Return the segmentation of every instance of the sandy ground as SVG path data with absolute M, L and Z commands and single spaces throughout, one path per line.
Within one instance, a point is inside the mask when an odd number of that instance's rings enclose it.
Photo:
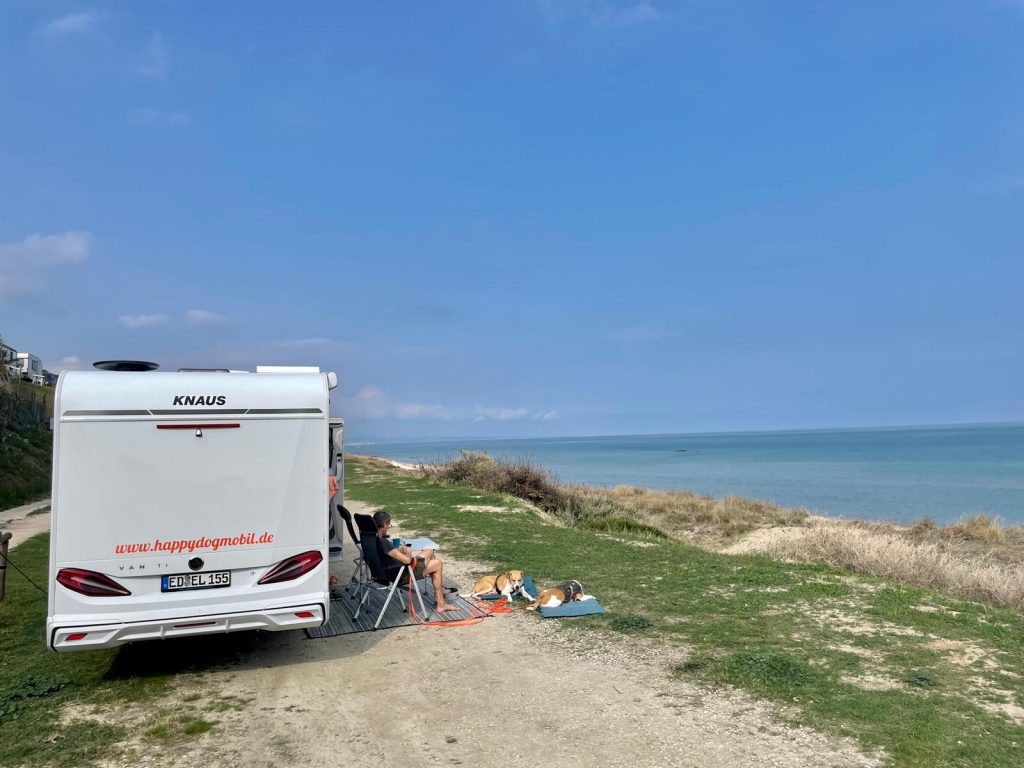
M 263 634 L 237 664 L 187 676 L 166 706 L 173 712 L 223 701 L 245 702 L 237 708 L 205 717 L 218 720 L 215 729 L 161 755 L 150 742 L 129 743 L 137 765 L 278 766 L 292 762 L 313 766 L 451 765 L 574 766 L 599 763 L 618 766 L 870 766 L 878 761 L 863 756 L 852 742 L 832 740 L 810 729 L 789 727 L 774 709 L 733 692 L 706 690 L 671 678 L 671 671 L 686 652 L 581 634 L 527 611 L 491 617 L 477 626 L 456 628 L 411 627 L 311 641 L 300 632 Z M 102 717 L 129 725 L 137 734 L 153 711 L 124 709 Z M 448 562 L 444 580 L 467 586 L 475 574 L 472 564 Z M 352 512 L 373 510 L 356 502 L 347 503 Z M 66 716 L 91 717 L 85 709 Z
M 0 531 L 13 533 L 8 549 L 13 549 L 20 543 L 40 533 L 48 531 L 50 526 L 50 513 L 28 516 L 33 511 L 50 505 L 50 500 L 46 499 L 18 507 L 0 511 Z

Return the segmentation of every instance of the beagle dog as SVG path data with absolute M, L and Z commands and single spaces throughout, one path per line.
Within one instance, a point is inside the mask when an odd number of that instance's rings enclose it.
M 475 583 L 471 595 L 473 597 L 498 594 L 510 600 L 519 594 L 530 600 L 536 599 L 528 593 L 524 585 L 524 576 L 522 570 L 511 570 L 498 575 L 491 575 L 483 577 Z
M 569 580 L 549 589 L 542 591 L 537 599 L 530 605 L 526 607 L 531 611 L 541 607 L 556 607 L 571 601 L 593 600 L 593 596 L 584 593 L 583 585 L 577 580 Z

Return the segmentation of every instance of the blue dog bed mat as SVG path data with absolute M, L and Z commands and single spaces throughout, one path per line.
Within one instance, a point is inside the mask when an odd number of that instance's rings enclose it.
M 535 597 L 539 595 L 534 581 L 531 576 L 524 575 L 523 580 L 525 591 Z M 503 596 L 499 594 L 492 594 L 490 595 L 481 595 L 479 599 L 488 600 L 497 600 Z M 517 594 L 513 599 L 522 598 L 522 596 Z
M 544 618 L 556 618 L 582 616 L 587 615 L 604 613 L 605 609 L 600 605 L 596 599 L 577 601 L 568 602 L 556 607 L 542 607 L 539 609 L 541 614 Z

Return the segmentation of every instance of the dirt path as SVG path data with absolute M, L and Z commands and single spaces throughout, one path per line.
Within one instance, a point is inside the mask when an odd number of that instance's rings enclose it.
M 46 499 L 6 510 L 0 511 L 0 531 L 11 532 L 12 538 L 9 545 L 9 549 L 13 549 L 26 540 L 40 533 L 48 531 L 50 527 L 50 513 L 46 513 L 29 516 L 34 511 L 50 505 L 50 500 Z
M 183 701 L 212 702 L 228 697 L 247 702 L 241 707 L 211 716 L 219 724 L 173 757 L 173 764 L 255 768 L 293 764 L 378 768 L 383 765 L 497 765 L 561 767 L 594 764 L 624 766 L 866 766 L 875 764 L 848 742 L 839 743 L 809 729 L 785 727 L 771 709 L 739 694 L 705 690 L 670 679 L 670 671 L 681 653 L 579 636 L 527 612 L 491 617 L 475 627 L 446 629 L 415 627 L 317 640 L 306 639 L 302 633 L 265 634 L 236 666 L 191 676 L 177 694 Z M 470 580 L 468 563 L 448 563 L 445 580 L 465 584 Z M 160 765 L 168 760 L 141 743 L 137 748 L 141 764 Z M 348 503 L 352 511 L 371 511 L 361 504 Z

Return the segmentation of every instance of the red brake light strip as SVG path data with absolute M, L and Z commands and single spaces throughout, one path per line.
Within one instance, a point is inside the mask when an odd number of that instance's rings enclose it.
M 240 423 L 191 423 L 187 424 L 183 423 L 174 423 L 172 424 L 156 424 L 157 429 L 186 429 L 190 430 L 199 429 L 219 429 L 240 428 Z

